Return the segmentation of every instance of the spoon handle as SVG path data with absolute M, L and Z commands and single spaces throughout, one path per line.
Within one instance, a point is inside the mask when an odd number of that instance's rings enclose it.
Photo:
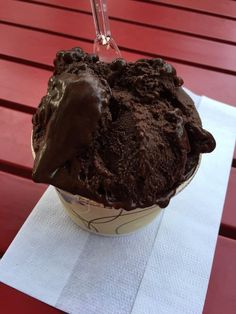
M 108 16 L 107 11 L 107 1 L 105 0 L 90 0 L 91 4 L 94 22 L 95 26 L 96 34 L 97 39 L 104 45 L 106 45 L 109 41 L 111 37 L 111 33 L 110 29 Z

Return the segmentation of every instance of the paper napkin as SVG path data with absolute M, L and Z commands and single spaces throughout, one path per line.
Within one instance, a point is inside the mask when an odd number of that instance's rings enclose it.
M 201 313 L 204 304 L 224 201 L 235 142 L 236 126 L 236 109 L 205 97 L 201 97 L 198 109 L 205 127 L 213 134 L 217 142 L 217 149 L 212 154 L 204 154 L 199 171 L 188 187 L 173 199 L 166 209 L 159 231 L 158 230 L 159 221 L 157 220 L 135 234 L 118 237 L 102 237 L 83 231 L 72 222 L 64 211 L 52 186 L 47 190 L 34 209 L 0 262 L 0 281 L 43 301 L 68 313 L 124 314 L 131 313 L 135 314 L 164 313 L 170 314 Z M 9 214 L 9 219 L 15 218 Z

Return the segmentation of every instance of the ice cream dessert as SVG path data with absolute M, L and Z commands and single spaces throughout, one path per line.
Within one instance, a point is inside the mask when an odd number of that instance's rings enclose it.
M 100 62 L 97 56 L 85 53 L 79 47 L 70 50 L 58 52 L 54 62 L 55 66 L 54 75 L 49 79 L 47 95 L 43 97 L 33 118 L 33 135 L 32 140 L 35 157 L 33 176 L 33 181 L 48 183 L 72 194 L 81 196 L 108 207 L 121 208 L 127 211 L 157 205 L 165 208 L 178 187 L 192 176 L 199 162 L 199 158 L 202 153 L 210 153 L 215 147 L 215 141 L 212 135 L 203 129 L 200 118 L 191 99 L 182 88 L 183 80 L 177 76 L 174 68 L 161 59 L 142 59 L 132 63 L 119 58 L 110 64 Z
M 121 58 L 109 63 L 100 62 L 97 56 L 85 53 L 79 47 L 67 51 L 61 51 L 56 54 L 54 75 L 49 79 L 47 95 L 43 97 L 33 118 L 33 127 L 32 144 L 35 157 L 33 172 L 33 181 L 47 183 L 54 185 L 65 208 L 73 220 L 83 228 L 99 233 L 108 234 L 119 234 L 133 231 L 148 223 L 160 214 L 162 208 L 167 206 L 172 196 L 190 181 L 198 166 L 201 154 L 211 152 L 215 147 L 215 141 L 212 135 L 202 128 L 201 121 L 193 102 L 182 88 L 183 80 L 177 76 L 174 68 L 161 59 L 142 59 L 130 64 Z

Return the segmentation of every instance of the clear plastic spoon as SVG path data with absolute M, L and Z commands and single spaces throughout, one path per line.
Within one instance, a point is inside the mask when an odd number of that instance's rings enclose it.
M 119 49 L 113 38 L 112 39 L 109 23 L 109 19 L 107 13 L 107 4 L 106 0 L 90 0 L 95 27 L 96 37 L 94 41 L 94 53 L 99 56 L 99 59 L 104 62 L 111 62 L 117 58 L 121 58 L 121 54 Z

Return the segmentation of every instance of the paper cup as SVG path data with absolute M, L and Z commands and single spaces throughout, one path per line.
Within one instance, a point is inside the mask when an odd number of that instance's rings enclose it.
M 155 219 L 158 219 L 160 225 L 164 211 L 165 210 L 156 205 L 145 208 L 139 208 L 129 211 L 122 209 L 117 209 L 110 207 L 104 207 L 104 205 L 93 201 L 81 196 L 72 194 L 63 190 L 56 188 L 58 194 L 64 208 L 70 217 L 77 225 L 86 230 L 101 235 L 111 235 L 113 236 L 131 233 L 147 225 Z M 195 175 L 198 169 L 200 162 L 199 158 L 199 164 L 192 176 L 177 188 L 175 195 L 185 188 Z M 32 147 L 33 156 L 35 157 L 35 154 Z
M 122 209 L 117 209 L 109 207 L 104 207 L 103 205 L 83 197 L 66 192 L 57 188 L 57 192 L 62 203 L 65 209 L 73 221 L 82 228 L 91 232 L 103 235 L 119 235 L 133 232 L 138 229 L 150 223 L 150 222 L 158 216 L 160 220 L 164 211 L 157 205 L 146 208 L 139 208 L 129 211 Z
M 119 235 L 131 233 L 147 225 L 155 219 L 158 219 L 160 225 L 164 211 L 164 209 L 156 205 L 145 208 L 139 208 L 129 211 L 122 209 L 117 209 L 110 207 L 105 207 L 103 205 L 78 195 L 74 195 L 63 190 L 56 188 L 57 192 L 65 210 L 73 221 L 82 228 L 90 232 L 102 235 Z M 197 170 L 197 168 L 191 177 L 178 187 L 175 195 L 185 188 L 192 179 Z

